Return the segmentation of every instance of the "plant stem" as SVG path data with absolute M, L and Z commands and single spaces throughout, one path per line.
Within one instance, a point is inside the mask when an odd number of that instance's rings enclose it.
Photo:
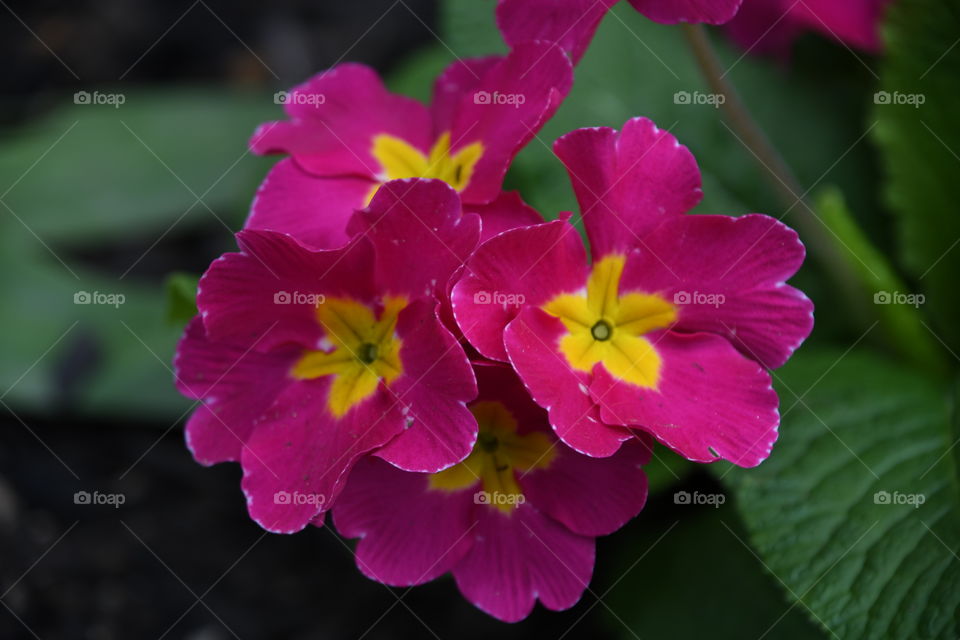
M 733 84 L 728 80 L 703 26 L 699 24 L 682 24 L 683 31 L 704 77 L 713 92 L 725 96 L 721 106 L 733 132 L 752 154 L 778 196 L 790 211 L 799 205 L 811 216 L 816 216 L 805 200 L 803 188 L 797 178 L 750 113 Z M 814 237 L 823 237 L 823 228 L 816 224 L 816 230 L 811 232 Z M 798 219 L 798 227 L 802 224 Z
M 839 290 L 835 302 L 846 304 L 852 313 L 864 320 L 874 318 L 886 334 L 884 342 L 906 359 L 935 370 L 946 370 L 941 352 L 927 335 L 915 330 L 919 317 L 898 322 L 889 314 L 880 313 L 868 302 L 876 289 L 895 281 L 894 271 L 879 252 L 874 249 L 852 218 L 842 220 L 850 228 L 839 232 L 874 259 L 869 266 L 807 202 L 806 193 L 793 172 L 750 113 L 732 83 L 728 80 L 703 25 L 682 24 L 683 31 L 702 73 L 713 92 L 724 96 L 722 107 L 731 131 L 750 152 L 785 207 L 785 215 L 800 207 L 800 214 L 790 218 L 813 254 Z
M 713 92 L 724 96 L 722 108 L 730 129 L 756 160 L 762 173 L 767 179 L 785 208 L 785 215 L 799 208 L 801 215 L 794 215 L 791 219 L 813 254 L 845 293 L 849 294 L 857 290 L 862 281 L 848 260 L 838 242 L 807 202 L 805 191 L 793 172 L 750 113 L 732 83 L 728 80 L 704 27 L 699 24 L 682 24 L 683 31 L 703 75 Z M 845 300 L 857 299 L 845 294 Z

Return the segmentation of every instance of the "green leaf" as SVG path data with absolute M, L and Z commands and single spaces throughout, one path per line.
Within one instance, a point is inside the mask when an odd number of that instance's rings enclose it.
M 960 269 L 960 216 L 956 213 L 960 198 L 960 121 L 957 117 L 957 79 L 960 75 L 960 47 L 955 46 L 960 27 L 960 0 L 899 0 L 889 6 L 885 35 L 888 52 L 883 64 L 879 100 L 873 112 L 879 123 L 875 130 L 875 138 L 880 147 L 889 179 L 885 191 L 889 205 L 896 214 L 900 252 L 905 267 L 927 293 L 927 304 L 935 322 L 936 332 L 954 349 L 960 347 L 960 296 L 956 296 L 956 279 Z
M 733 490 L 754 545 L 771 571 L 787 585 L 799 608 L 810 611 L 813 619 L 844 640 L 871 639 L 956 638 L 960 632 L 957 615 L 960 604 L 960 507 L 955 458 L 947 452 L 953 442 L 947 385 L 881 358 L 860 353 L 810 352 L 800 352 L 778 375 L 784 415 L 780 438 L 769 460 L 754 470 L 728 468 L 722 478 Z
M 175 326 L 183 326 L 193 318 L 198 312 L 196 300 L 199 275 L 176 272 L 169 275 L 166 281 L 167 307 L 167 318 L 169 323 Z
M 689 496 L 708 496 L 716 501 L 727 499 L 721 506 L 677 504 L 676 493 L 651 506 L 622 531 L 604 541 L 598 568 L 599 575 L 591 587 L 608 605 L 607 627 L 618 637 L 628 640 L 639 638 L 683 640 L 701 640 L 705 638 L 755 639 L 770 631 L 768 638 L 810 640 L 825 637 L 804 616 L 786 600 L 776 579 L 770 575 L 748 545 L 743 525 L 730 501 L 709 486 L 698 489 L 685 484 L 682 490 Z
M 38 414 L 70 410 L 90 415 L 134 418 L 129 424 L 150 425 L 150 420 L 174 421 L 190 404 L 175 391 L 170 363 L 181 327 L 169 325 L 164 287 L 151 267 L 140 269 L 164 251 L 157 243 L 202 228 L 215 237 L 203 246 L 229 245 L 231 231 L 240 228 L 258 184 L 274 159 L 251 157 L 245 145 L 258 123 L 283 116 L 271 95 L 212 89 L 168 87 L 127 91 L 121 106 L 64 103 L 26 127 L 8 135 L 0 149 L 0 172 L 11 180 L 0 210 L 0 296 L 16 303 L 16 311 L 0 317 L 0 331 L 8 338 L 0 365 L 4 402 L 15 410 Z M 216 257 L 216 248 L 208 257 L 176 255 L 202 264 Z
M 818 194 L 815 207 L 824 226 L 831 232 L 828 237 L 836 239 L 835 248 L 836 255 L 847 263 L 848 271 L 856 275 L 856 281 L 846 293 L 852 301 L 848 307 L 865 317 L 865 322 L 874 321 L 881 327 L 877 333 L 882 344 L 908 362 L 942 373 L 949 368 L 943 358 L 943 350 L 923 324 L 923 317 L 919 310 L 925 298 L 921 295 L 910 293 L 906 285 L 894 271 L 887 257 L 877 249 L 862 231 L 847 208 L 842 193 L 833 186 Z
M 145 249 L 182 216 L 177 226 L 203 223 L 236 228 L 241 224 L 260 180 L 275 159 L 252 157 L 247 150 L 247 141 L 258 123 L 282 117 L 282 111 L 269 94 L 229 92 L 221 89 L 168 88 L 125 92 L 125 102 L 117 108 L 108 105 L 64 104 L 0 145 L 0 172 L 16 182 L 4 197 L 4 204 L 48 244 L 105 243 L 110 240 L 140 238 Z
M 74 265 L 71 273 L 51 257 L 47 261 L 32 253 L 33 248 L 18 234 L 4 241 L 0 267 L 8 276 L 0 280 L 0 297 L 16 301 L 16 312 L 2 316 L 2 331 L 8 336 L 0 366 L 0 385 L 5 390 L 4 401 L 16 411 L 26 410 L 33 414 L 49 414 L 67 410 L 89 415 L 135 418 L 129 424 L 150 425 L 146 418 L 174 421 L 189 403 L 173 388 L 172 353 L 181 329 L 167 323 L 162 289 L 129 279 L 120 280 Z

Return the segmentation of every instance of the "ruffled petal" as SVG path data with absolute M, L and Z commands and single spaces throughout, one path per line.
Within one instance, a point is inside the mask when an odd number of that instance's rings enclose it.
M 367 208 L 358 212 L 349 226 L 350 233 L 366 236 L 373 245 L 376 257 L 376 279 L 379 290 L 413 299 L 425 296 L 444 296 L 449 279 L 456 269 L 463 265 L 477 245 L 480 235 L 480 218 L 474 214 L 462 215 L 460 199 L 450 186 L 440 180 L 406 179 L 390 181 L 381 187 Z
M 237 344 L 256 344 L 256 350 L 265 351 L 277 345 L 294 343 L 313 348 L 323 335 L 316 317 L 317 296 L 345 296 L 360 300 L 371 300 L 374 296 L 372 266 L 374 257 L 368 241 L 360 240 L 339 249 L 325 251 L 309 250 L 292 237 L 275 232 L 246 230 L 236 234 L 242 253 L 228 253 L 213 262 L 199 282 L 197 302 L 209 339 Z
M 401 312 L 396 331 L 403 344 L 401 355 L 404 373 L 389 389 L 403 408 L 405 430 L 375 454 L 399 468 L 409 471 L 436 472 L 453 465 L 467 457 L 477 439 L 477 421 L 465 405 L 477 395 L 476 382 L 472 368 L 461 346 L 437 318 L 434 302 L 418 301 Z
M 453 571 L 458 587 L 465 597 L 480 609 L 505 622 L 516 622 L 529 615 L 537 598 L 549 610 L 564 610 L 576 604 L 591 579 L 594 561 L 594 540 L 573 533 L 528 505 L 521 505 L 508 515 L 497 509 L 482 505 L 476 509 L 476 525 L 473 529 L 474 545 Z
M 533 470 L 519 476 L 519 482 L 530 504 L 563 524 L 575 533 L 592 537 L 610 534 L 619 529 L 642 510 L 647 496 L 647 479 L 642 467 L 649 461 L 653 444 L 651 437 L 638 433 L 636 439 L 626 442 L 616 454 L 606 458 L 593 458 L 578 453 L 563 445 L 554 448 L 556 455 L 547 468 Z
M 572 85 L 572 68 L 569 60 L 560 48 L 552 43 L 526 42 L 516 46 L 511 53 L 490 68 L 477 84 L 474 90 L 462 96 L 453 119 L 450 136 L 452 154 L 477 142 L 483 145 L 483 151 L 462 194 L 463 201 L 472 204 L 487 203 L 499 195 L 504 177 L 515 154 L 532 139 L 540 128 L 554 113 Z
M 666 221 L 645 238 L 645 248 L 630 256 L 620 286 L 621 293 L 637 290 L 660 295 L 675 305 L 678 315 L 674 330 L 686 332 L 706 331 L 725 337 L 745 355 L 770 368 L 780 367 L 810 333 L 813 326 L 813 304 L 801 291 L 785 284 L 801 265 L 806 252 L 795 231 L 771 217 L 754 214 L 736 218 L 721 216 L 683 216 Z
M 608 128 L 581 129 L 568 133 L 555 142 L 554 150 L 569 172 L 595 260 L 612 252 L 625 252 L 635 246 L 643 246 L 643 236 L 663 220 L 686 212 L 699 203 L 702 196 L 700 172 L 692 154 L 671 135 L 646 118 L 634 118 L 626 122 L 621 132 Z
M 295 353 L 281 351 L 265 354 L 251 349 L 251 345 L 240 347 L 207 340 L 200 317 L 195 317 L 188 325 L 177 348 L 174 364 L 177 387 L 186 397 L 204 401 L 195 410 L 187 423 L 185 434 L 187 445 L 196 460 L 202 464 L 209 465 L 226 461 L 239 461 L 242 450 L 256 423 L 288 383 L 287 373 L 297 357 Z
M 468 96 L 472 97 L 483 77 L 502 60 L 502 56 L 489 56 L 478 58 L 471 58 L 454 61 L 436 79 L 433 90 L 433 96 L 430 108 L 433 120 L 435 138 L 451 130 L 456 112 L 461 102 Z
M 451 570 L 470 549 L 474 537 L 470 533 L 474 507 L 471 490 L 456 492 L 428 490 L 429 474 L 403 472 L 375 458 L 368 457 L 359 461 L 351 473 L 349 479 L 332 512 L 335 528 L 346 538 L 360 538 L 355 551 L 357 567 L 369 578 L 393 586 L 409 586 L 428 582 Z
M 267 123 L 258 127 L 249 144 L 256 154 L 285 153 L 293 156 L 303 169 L 317 176 L 353 176 L 373 178 L 381 172 L 381 167 L 371 154 L 374 136 L 384 134 L 400 138 L 426 154 L 432 143 L 430 117 L 427 108 L 413 99 L 389 93 L 374 70 L 361 64 L 346 63 L 321 73 L 289 92 L 284 106 L 290 121 Z
M 468 262 L 463 275 L 453 288 L 452 297 L 455 318 L 465 336 L 478 351 L 488 358 L 506 361 L 507 355 L 503 343 L 503 329 L 519 312 L 523 305 L 541 305 L 558 294 L 583 288 L 586 278 L 586 254 L 577 231 L 565 219 L 507 231 L 482 244 Z
M 597 28 L 609 9 L 615 4 L 617 0 L 500 0 L 496 13 L 498 25 L 507 43 L 514 46 L 523 41 L 540 40 L 555 42 L 571 55 L 576 63 L 586 50 Z
M 769 374 L 757 363 L 740 355 L 725 339 L 709 334 L 680 334 L 664 331 L 648 335 L 662 361 L 657 388 L 644 388 L 616 379 L 601 364 L 595 365 L 590 392 L 601 408 L 600 415 L 609 424 L 634 425 L 652 434 L 657 440 L 694 462 L 711 462 L 721 458 L 743 467 L 755 467 L 768 456 L 776 439 L 779 419 L 777 394 L 772 388 Z
M 618 450 L 623 442 L 633 437 L 628 430 L 602 423 L 598 408 L 590 394 L 590 374 L 572 369 L 559 349 L 559 343 L 566 330 L 561 321 L 537 308 L 527 307 L 507 326 L 504 338 L 510 361 L 534 400 L 548 411 L 550 423 L 559 438 L 578 452 L 597 457 L 610 456 Z
M 346 229 L 349 220 L 356 210 L 363 207 L 375 184 L 369 179 L 352 177 L 322 178 L 306 173 L 291 158 L 285 158 L 272 168 L 258 190 L 244 228 L 248 229 L 276 231 L 292 235 L 308 246 L 325 249 L 342 247 L 349 239 Z
M 403 430 L 403 418 L 393 398 L 381 389 L 338 419 L 325 409 L 331 380 L 327 377 L 292 383 L 278 399 L 250 437 L 241 459 L 244 472 L 242 483 L 250 516 L 265 529 L 278 533 L 292 533 L 300 530 L 333 505 L 354 463 L 365 454 L 385 444 Z

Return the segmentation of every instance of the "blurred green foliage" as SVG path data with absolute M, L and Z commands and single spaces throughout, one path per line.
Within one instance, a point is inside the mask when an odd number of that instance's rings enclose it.
M 957 211 L 960 200 L 960 120 L 957 116 L 958 80 L 960 76 L 960 50 L 956 45 L 960 32 L 960 4 L 954 0 L 901 0 L 891 5 L 885 32 L 889 52 L 883 61 L 880 88 L 886 100 L 878 100 L 872 115 L 879 124 L 874 131 L 889 177 L 882 190 L 895 216 L 898 253 L 905 269 L 927 295 L 927 304 L 938 334 L 956 352 L 960 351 L 960 296 L 956 296 L 956 282 L 960 269 L 960 216 Z
M 0 199 L 2 297 L 10 303 L 3 316 L 4 356 L 0 361 L 0 385 L 5 403 L 15 410 L 47 413 L 64 410 L 129 419 L 130 424 L 150 425 L 155 420 L 174 422 L 190 405 L 172 387 L 171 358 L 181 327 L 170 325 L 163 285 L 164 271 L 179 263 L 203 265 L 232 245 L 230 234 L 241 226 L 254 192 L 272 160 L 251 157 L 245 143 L 258 123 L 281 114 L 270 95 L 240 94 L 217 89 L 161 89 L 126 92 L 123 106 L 66 104 L 17 131 L 8 133 L 0 148 L 0 172 L 11 179 Z M 177 241 L 203 227 L 217 238 L 208 255 L 178 255 L 185 243 Z

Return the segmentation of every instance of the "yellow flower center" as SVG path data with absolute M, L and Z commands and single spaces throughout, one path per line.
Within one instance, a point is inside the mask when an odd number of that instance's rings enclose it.
M 385 134 L 375 136 L 373 140 L 372 154 L 382 167 L 382 172 L 379 177 L 381 182 L 397 179 L 412 178 L 431 178 L 445 181 L 458 191 L 465 189 L 484 150 L 482 143 L 475 142 L 450 155 L 450 133 L 445 131 L 437 140 L 427 155 L 400 138 Z M 367 205 L 381 185 L 377 184 L 372 189 L 367 198 Z
M 570 366 L 578 371 L 591 372 L 597 363 L 601 363 L 609 373 L 618 379 L 646 388 L 657 388 L 662 362 L 652 343 L 643 335 L 655 330 L 669 326 L 676 320 L 677 312 L 675 306 L 660 296 L 640 293 L 619 294 L 619 286 L 625 263 L 625 255 L 612 255 L 604 258 L 594 265 L 584 294 L 560 294 L 543 306 L 543 310 L 561 320 L 568 331 L 560 341 L 560 349 Z
M 475 495 L 475 502 L 490 505 L 508 514 L 525 500 L 517 480 L 516 472 L 524 473 L 536 468 L 547 468 L 556 455 L 549 438 L 544 432 L 517 433 L 517 421 L 503 403 L 492 401 L 480 401 L 469 407 L 479 423 L 478 440 L 471 453 L 463 462 L 430 477 L 430 489 L 456 491 L 479 485 L 482 490 Z
M 325 331 L 329 349 L 308 350 L 295 364 L 290 374 L 297 379 L 306 380 L 333 375 L 334 379 L 331 385 L 327 401 L 328 408 L 335 417 L 341 417 L 376 391 L 380 380 L 390 383 L 402 373 L 400 354 L 402 342 L 395 334 L 398 315 L 408 302 L 403 297 L 390 297 L 385 300 L 378 319 L 372 308 L 354 300 L 343 298 L 327 298 L 317 306 L 317 319 Z

